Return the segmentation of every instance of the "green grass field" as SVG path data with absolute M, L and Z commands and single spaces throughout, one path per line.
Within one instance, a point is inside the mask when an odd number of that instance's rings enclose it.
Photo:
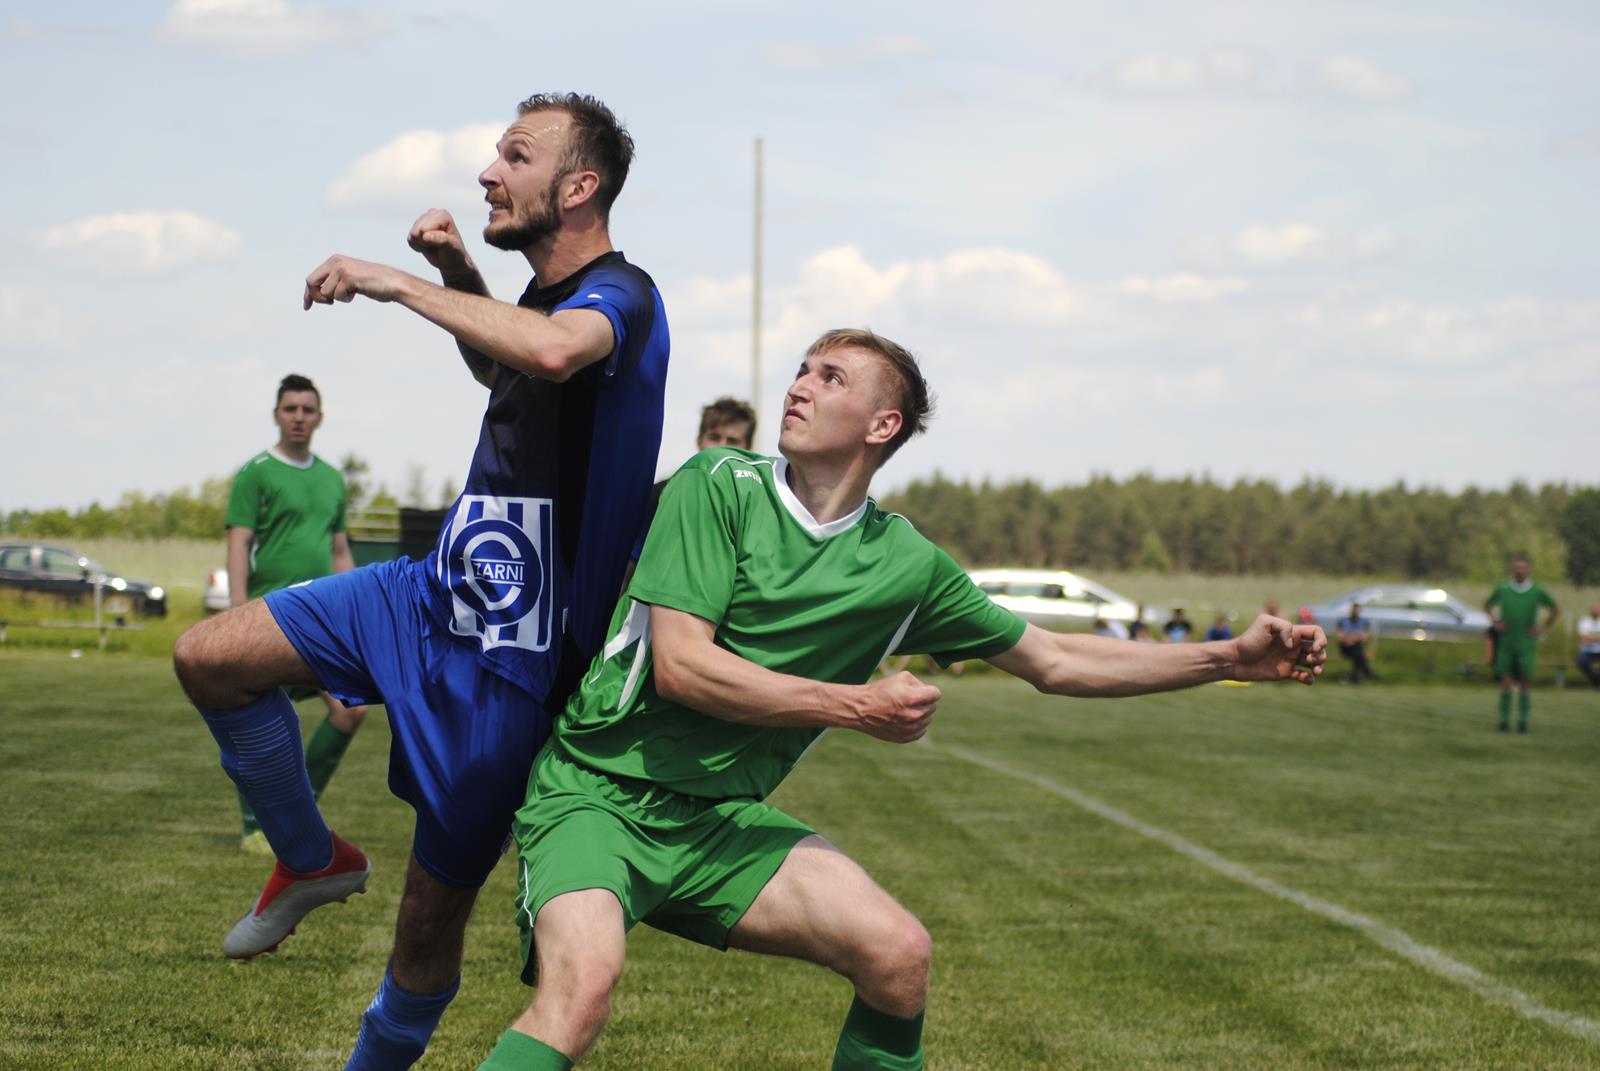
M 842 733 L 825 739 L 781 790 L 777 801 L 836 840 L 927 923 L 937 946 L 926 1046 L 934 1069 L 1325 1068 L 1575 1069 L 1600 1067 L 1600 696 L 1586 690 L 1538 693 L 1529 737 L 1494 734 L 1490 688 L 1214 688 L 1116 703 L 1050 700 L 993 675 L 952 680 L 928 744 L 897 747 Z M 220 957 L 220 938 L 257 893 L 265 865 L 237 851 L 235 806 L 209 737 L 159 658 L 35 651 L 0 653 L 0 846 L 0 1068 L 340 1068 L 384 963 L 409 836 L 408 812 L 384 788 L 387 724 L 373 716 L 324 800 L 331 821 L 369 850 L 376 868 L 370 893 L 314 914 L 279 954 L 241 965 Z M 847 985 L 809 965 L 708 951 L 640 927 L 610 1027 L 586 1069 L 825 1068 L 848 995 Z M 510 867 L 493 874 L 470 936 L 462 990 L 421 1068 L 474 1068 L 528 996 L 517 980 Z M 1419 963 L 1283 895 L 1282 890 L 1361 915 L 1479 973 L 1489 996 Z M 1074 791 L 1149 825 L 1140 833 L 1086 808 Z M 1278 896 L 1216 869 L 1231 863 L 1277 885 Z M 1216 854 L 1208 865 L 1176 850 L 1164 833 Z

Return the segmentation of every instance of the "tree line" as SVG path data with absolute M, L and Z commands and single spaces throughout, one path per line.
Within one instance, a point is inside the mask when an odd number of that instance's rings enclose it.
M 1339 489 L 1326 480 L 1306 480 L 1286 490 L 1266 480 L 1219 483 L 1208 478 L 1158 479 L 1147 474 L 1121 480 L 1099 475 L 1085 483 L 1048 489 L 1031 480 L 1003 483 L 955 481 L 936 474 L 883 497 L 882 507 L 902 514 L 967 566 L 1006 565 L 1163 573 L 1372 575 L 1493 581 L 1503 576 L 1511 554 L 1526 553 L 1544 577 L 1565 576 L 1580 585 L 1600 584 L 1600 488 L 1514 483 L 1504 490 L 1412 488 L 1402 482 L 1380 490 Z M 0 516 L 0 533 L 31 538 L 215 538 L 221 535 L 231 477 L 164 494 L 126 493 L 113 506 L 91 505 L 82 509 L 16 510 Z M 418 468 L 399 497 L 382 485 L 370 489 L 367 463 L 352 453 L 341 461 L 351 508 L 428 504 Z M 438 495 L 446 504 L 454 494 L 448 479 Z
M 153 540 L 171 538 L 210 539 L 222 537 L 232 475 L 204 480 L 197 488 L 147 495 L 140 492 L 125 492 L 114 505 L 104 506 L 97 502 L 76 511 L 62 508 L 0 512 L 0 534 L 25 538 L 65 540 L 115 537 Z M 397 495 L 384 484 L 371 485 L 368 462 L 352 452 L 338 463 L 346 482 L 347 510 L 421 506 L 448 505 L 456 493 L 453 481 L 446 479 L 435 500 L 430 502 L 423 485 L 423 468 L 412 466 L 406 487 Z
M 1503 577 L 1511 554 L 1527 554 L 1543 576 L 1566 576 L 1578 584 L 1600 584 L 1600 489 L 1548 483 L 1536 489 L 1519 482 L 1503 490 L 1468 488 L 1456 493 L 1399 483 L 1379 490 L 1340 489 L 1328 481 L 1308 479 L 1286 490 L 1264 479 L 1223 484 L 1207 478 L 1160 479 L 1145 474 L 1122 480 L 1097 475 L 1085 483 L 1048 489 L 1031 480 L 1003 483 L 955 481 L 936 474 L 883 497 L 881 506 L 904 515 L 967 566 L 1005 565 L 1163 573 L 1372 575 L 1490 581 Z

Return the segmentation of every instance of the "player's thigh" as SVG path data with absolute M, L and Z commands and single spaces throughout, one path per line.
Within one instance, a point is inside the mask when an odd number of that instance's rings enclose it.
M 729 934 L 728 946 L 754 952 L 809 960 L 848 975 L 865 956 L 894 950 L 895 944 L 921 945 L 927 936 L 915 918 L 851 859 L 819 835 L 812 834 L 798 843 Z
M 579 988 L 609 988 L 621 974 L 625 958 L 626 923 L 619 898 L 609 889 L 589 888 L 560 894 L 550 899 L 538 910 L 534 925 L 534 947 L 541 985 L 573 985 Z
M 317 685 L 317 677 L 288 638 L 263 599 L 255 599 L 215 617 L 199 621 L 182 635 L 174 652 L 175 664 L 186 685 L 198 677 L 226 674 L 228 685 L 243 691 L 256 692 L 283 685 Z

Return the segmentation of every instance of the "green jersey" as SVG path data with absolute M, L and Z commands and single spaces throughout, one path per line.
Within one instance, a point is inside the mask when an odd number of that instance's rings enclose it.
M 252 598 L 309 579 L 332 573 L 332 536 L 345 528 L 346 489 L 340 472 L 314 455 L 309 465 L 301 466 L 285 459 L 272 450 L 265 450 L 250 460 L 234 477 L 224 524 L 253 530 L 247 595 Z
M 863 684 L 886 655 L 897 652 L 932 654 L 943 663 L 995 655 L 1016 645 L 1026 625 L 993 603 L 948 555 L 919 534 L 902 516 L 881 512 L 870 498 L 846 517 L 821 525 L 786 484 L 787 462 L 732 448 L 715 448 L 691 459 L 666 486 L 631 583 L 613 616 L 607 642 L 556 727 L 553 743 L 567 758 L 609 775 L 648 781 L 682 794 L 711 799 L 766 798 L 823 730 L 803 727 L 762 727 L 722 720 L 661 699 L 653 682 L 649 610 L 654 603 L 712 621 L 716 644 L 766 669 L 819 681 Z
M 1519 585 L 1510 580 L 1504 580 L 1496 588 L 1485 604 L 1492 609 L 1498 607 L 1500 617 L 1505 623 L 1506 627 L 1501 637 L 1514 641 L 1529 641 L 1533 639 L 1528 630 L 1538 624 L 1538 616 L 1540 607 L 1555 608 L 1555 601 L 1542 586 L 1530 580 Z

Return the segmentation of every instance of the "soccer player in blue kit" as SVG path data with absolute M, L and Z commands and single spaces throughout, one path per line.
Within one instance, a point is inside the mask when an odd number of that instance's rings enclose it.
M 348 703 L 385 703 L 393 733 L 388 784 L 417 814 L 390 966 L 366 1014 L 347 1069 L 408 1068 L 420 1055 L 458 986 L 465 926 L 479 888 L 499 858 L 534 755 L 550 732 L 550 720 L 599 648 L 649 493 L 660 441 L 669 344 L 665 312 L 651 278 L 611 248 L 607 217 L 632 161 L 633 140 L 608 109 L 590 96 L 549 94 L 526 99 L 479 180 L 490 206 L 485 242 L 526 256 L 535 278 L 515 306 L 492 299 L 449 214 L 431 209 L 413 224 L 408 243 L 441 272 L 443 287 L 384 265 L 334 255 L 305 280 L 304 307 L 363 297 L 402 304 L 448 331 L 490 398 L 468 477 L 427 560 L 386 562 L 274 593 L 190 628 L 174 650 L 178 677 L 218 743 L 223 767 L 249 800 L 279 860 L 263 894 L 224 941 L 225 954 L 238 959 L 273 950 L 312 909 L 364 890 L 370 865 L 363 854 L 324 825 L 305 774 L 298 721 L 283 686 L 318 685 Z

